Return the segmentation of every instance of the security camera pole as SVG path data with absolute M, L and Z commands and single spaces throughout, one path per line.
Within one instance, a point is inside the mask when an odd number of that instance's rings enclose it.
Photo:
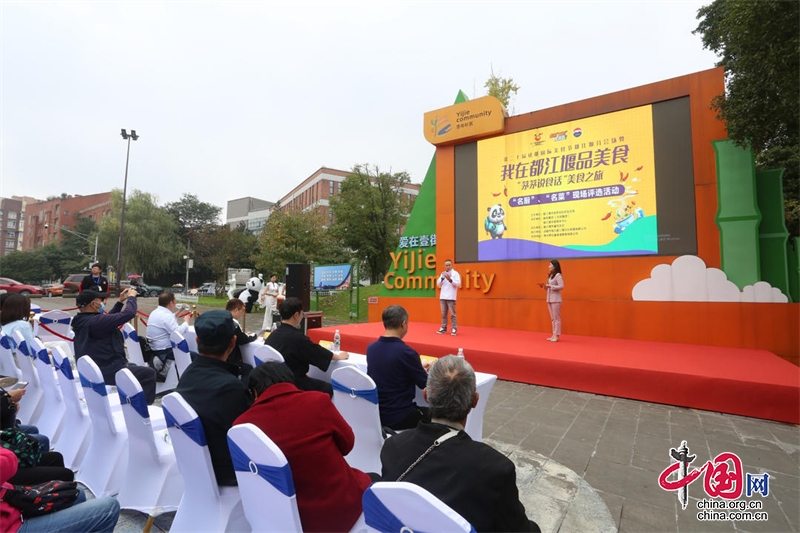
M 121 135 L 124 140 L 127 140 L 127 149 L 124 184 L 120 224 L 120 231 L 118 247 L 118 251 L 116 273 L 117 277 L 116 281 L 117 295 L 121 294 L 122 260 L 122 258 L 125 211 L 127 184 L 130 147 L 131 140 L 136 141 L 139 137 L 133 128 L 129 135 L 125 129 L 121 129 Z

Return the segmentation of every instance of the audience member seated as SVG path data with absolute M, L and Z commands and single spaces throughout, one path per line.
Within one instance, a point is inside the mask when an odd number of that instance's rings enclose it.
M 393 305 L 386 308 L 382 315 L 385 334 L 369 345 L 366 352 L 367 362 L 367 372 L 376 384 L 378 393 L 380 418 L 383 425 L 396 430 L 414 428 L 420 420 L 430 421 L 428 408 L 418 407 L 414 401 L 417 387 L 424 390 L 428 377 L 426 369 L 429 364 L 422 364 L 418 353 L 402 340 L 409 330 L 408 313 L 404 308 L 398 305 Z
M 0 310 L 0 324 L 2 324 L 2 331 L 9 337 L 13 339 L 13 333 L 19 330 L 28 345 L 32 343 L 34 338 L 33 331 L 30 321 L 30 313 L 31 307 L 29 298 L 24 295 L 13 293 L 8 293 L 3 300 Z
M 49 437 L 39 433 L 37 426 L 21 424 L 16 418 L 16 415 L 19 410 L 19 403 L 26 392 L 24 388 L 8 391 L 0 386 L 0 430 L 11 428 L 17 429 L 35 438 L 39 443 L 39 448 L 41 452 L 48 452 L 50 447 Z
M 136 289 L 129 288 L 123 291 L 109 314 L 104 314 L 105 306 L 104 300 L 109 294 L 89 290 L 85 290 L 77 295 L 76 302 L 79 311 L 72 321 L 72 327 L 74 334 L 74 346 L 76 359 L 88 354 L 101 370 L 106 385 L 115 385 L 115 373 L 124 368 L 128 368 L 139 382 L 144 392 L 148 406 L 155 401 L 156 387 L 156 373 L 154 369 L 129 363 L 126 356 L 123 334 L 120 327 L 135 317 L 137 310 Z
M 473 369 L 465 359 L 457 356 L 444 356 L 431 366 L 424 395 L 430 407 L 431 422 L 420 422 L 416 429 L 403 432 L 386 440 L 381 452 L 383 481 L 407 481 L 423 487 L 461 515 L 479 532 L 539 532 L 538 526 L 527 518 L 524 507 L 519 499 L 514 463 L 503 454 L 483 443 L 473 441 L 464 429 L 468 413 L 477 405 L 476 379 Z
M 81 489 L 78 499 L 68 508 L 36 517 L 22 518 L 18 510 L 14 508 L 0 497 L 0 531 L 8 533 L 112 533 L 118 521 L 120 513 L 119 503 L 115 498 L 107 497 L 86 501 L 85 493 Z M 18 464 L 17 459 L 13 452 L 0 448 L 0 486 L 10 490 L 15 481 Z M 61 481 L 70 481 L 64 479 L 56 478 Z
M 147 325 L 146 335 L 153 357 L 151 364 L 156 368 L 158 381 L 165 381 L 167 373 L 175 361 L 170 338 L 172 332 L 177 331 L 183 335 L 189 330 L 190 313 L 183 317 L 183 323 L 179 326 L 174 313 L 177 306 L 175 295 L 171 292 L 165 291 L 158 296 L 158 307 L 150 314 Z
M 221 310 L 211 310 L 203 313 L 196 319 L 195 324 L 199 355 L 189 366 L 180 378 L 177 390 L 198 415 L 203 426 L 216 478 L 219 485 L 237 485 L 235 474 L 227 442 L 227 432 L 232 426 L 235 419 L 249 408 L 252 403 L 252 397 L 248 389 L 238 378 L 238 367 L 227 360 L 236 344 L 235 326 L 230 312 Z
M 244 303 L 238 298 L 233 298 L 228 301 L 226 305 L 226 309 L 233 316 L 237 341 L 233 351 L 227 361 L 238 366 L 240 378 L 244 384 L 249 383 L 249 374 L 252 370 L 251 366 L 243 361 L 240 346 L 251 343 L 257 340 L 258 336 L 253 333 L 246 333 L 242 330 L 240 322 L 245 315 L 246 307 Z
M 361 500 L 364 492 L 373 480 L 379 479 L 376 473 L 372 476 L 349 466 L 344 457 L 352 450 L 355 440 L 353 431 L 336 409 L 331 400 L 319 391 L 300 391 L 295 384 L 292 372 L 283 363 L 267 362 L 256 367 L 250 374 L 250 386 L 257 398 L 252 407 L 236 419 L 235 424 L 252 423 L 261 429 L 283 452 L 291 468 L 303 532 L 348 532 L 362 514 Z
M 315 343 L 298 329 L 304 317 L 301 300 L 295 297 L 288 297 L 278 307 L 282 322 L 280 326 L 267 337 L 265 344 L 275 348 L 284 357 L 285 363 L 292 371 L 295 377 L 295 383 L 301 390 L 313 390 L 325 392 L 332 398 L 333 392 L 332 385 L 327 382 L 308 377 L 309 365 L 313 365 L 323 371 L 327 370 L 332 360 L 343 360 L 349 358 L 349 353 L 342 351 L 333 353 L 329 350 Z

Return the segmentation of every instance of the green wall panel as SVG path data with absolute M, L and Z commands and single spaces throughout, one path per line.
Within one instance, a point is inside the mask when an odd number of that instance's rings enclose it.
M 756 171 L 757 202 L 762 218 L 759 228 L 759 248 L 761 280 L 769 283 L 782 291 L 785 295 L 790 295 L 787 249 L 789 233 L 785 225 L 783 187 L 782 180 L 784 169 Z

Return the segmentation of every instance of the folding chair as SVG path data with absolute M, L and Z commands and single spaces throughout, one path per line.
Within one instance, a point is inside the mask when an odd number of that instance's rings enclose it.
M 345 458 L 350 466 L 366 472 L 381 472 L 380 451 L 384 441 L 381 425 L 378 404 L 378 395 L 375 383 L 368 375 L 354 366 L 346 366 L 333 371 L 331 382 L 334 390 L 333 403 L 346 422 L 351 426 L 355 435 L 355 443 L 353 449 Z
M 242 499 L 245 514 L 254 532 L 291 532 L 302 533 L 302 529 L 291 470 L 284 455 L 273 441 L 254 425 L 249 423 L 232 427 L 228 432 L 228 443 Z
M 166 429 L 156 430 L 152 428 L 145 395 L 138 381 L 130 370 L 126 368 L 116 372 L 115 378 L 128 436 L 128 468 L 123 478 L 118 496 L 121 508 L 135 510 L 149 515 L 148 524 L 151 525 L 155 517 L 163 513 L 177 510 L 184 490 L 184 482 L 177 465 L 175 454 Z
M 216 480 L 202 423 L 196 413 L 177 391 L 163 397 L 162 403 L 170 436 L 176 456 L 178 467 L 184 479 L 185 491 L 177 512 L 170 528 L 171 533 L 217 532 L 226 531 L 249 532 L 251 528 L 245 516 L 238 486 L 219 486 Z
M 401 531 L 419 531 L 445 533 L 475 533 L 474 528 L 464 518 L 425 489 L 410 482 L 376 482 L 365 491 L 362 500 L 365 521 L 369 531 L 376 531 L 382 533 L 395 533 Z
M 80 468 L 89 446 L 91 438 L 91 420 L 85 402 L 78 395 L 76 387 L 76 380 L 68 357 L 60 347 L 53 347 L 52 354 L 54 365 L 57 369 L 59 374 L 58 380 L 65 406 L 64 425 L 68 430 L 62 432 L 58 442 L 58 450 L 62 455 L 66 467 L 76 471 Z
M 188 367 L 191 363 L 191 356 L 189 352 L 189 346 L 182 334 L 176 331 L 173 331 L 170 336 L 170 340 L 172 347 L 178 379 Z
M 21 370 L 17 364 L 14 352 L 16 349 L 16 343 L 12 336 L 8 336 L 0 330 L 0 376 L 6 376 L 17 377 L 18 379 L 22 379 L 22 374 Z
M 254 367 L 268 361 L 272 361 L 284 363 L 284 359 L 281 353 L 271 346 L 267 345 L 260 345 L 253 353 L 253 362 L 251 363 L 245 362 L 252 365 Z
M 122 330 L 127 351 L 129 361 L 139 366 L 146 366 L 142 352 L 138 334 L 135 328 L 129 323 L 124 323 Z
M 49 343 L 59 343 L 63 347 L 68 345 L 71 353 L 74 357 L 74 343 L 70 340 L 74 338 L 74 333 L 71 328 L 72 316 L 67 312 L 60 310 L 53 310 L 42 313 L 34 318 L 35 334 L 47 346 L 51 347 Z
M 14 331 L 13 336 L 15 342 L 17 346 L 17 359 L 22 375 L 21 380 L 28 382 L 25 395 L 20 403 L 20 409 L 16 415 L 24 424 L 37 425 L 44 408 L 44 393 L 34 361 L 35 354 L 29 346 L 22 335 L 20 331 Z
M 34 338 L 32 344 L 28 346 L 29 351 L 35 355 L 33 359 L 39 377 L 43 395 L 44 408 L 36 424 L 40 433 L 49 437 L 51 446 L 57 445 L 64 426 L 63 422 L 66 409 L 54 368 L 51 364 L 51 358 L 43 343 L 39 339 Z
M 118 493 L 128 466 L 128 456 L 127 452 L 128 436 L 125 424 L 121 417 L 113 416 L 108 391 L 99 368 L 89 355 L 78 357 L 77 363 L 80 381 L 84 389 L 85 398 L 92 424 L 92 436 L 86 458 L 75 479 L 86 485 L 96 497 L 110 496 Z

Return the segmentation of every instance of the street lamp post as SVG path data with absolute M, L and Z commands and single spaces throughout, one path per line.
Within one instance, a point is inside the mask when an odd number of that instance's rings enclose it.
M 131 140 L 136 141 L 139 137 L 133 128 L 129 135 L 125 129 L 121 129 L 121 135 L 124 140 L 127 140 L 127 148 L 124 183 L 122 203 L 120 225 L 120 231 L 118 247 L 117 266 L 116 270 L 117 280 L 117 294 L 121 294 L 122 259 L 124 227 L 126 196 L 127 186 L 128 170 L 130 147 Z

